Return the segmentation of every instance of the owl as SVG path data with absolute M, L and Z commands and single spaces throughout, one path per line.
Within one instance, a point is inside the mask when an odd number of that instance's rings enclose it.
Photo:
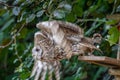
M 101 36 L 98 34 L 96 34 L 92 37 L 94 38 L 89 38 L 84 36 L 84 32 L 83 29 L 76 25 L 68 22 L 59 21 L 53 20 L 54 21 L 49 21 L 41 22 L 37 24 L 37 28 L 38 28 L 42 31 L 47 35 L 49 36 L 52 41 L 53 41 L 55 45 L 62 49 L 65 49 L 63 50 L 65 54 L 65 58 L 69 59 L 72 56 L 78 54 L 76 55 L 87 53 L 92 53 L 95 49 L 100 51 L 101 53 L 101 50 L 100 50 L 94 46 L 94 43 L 100 43 L 101 39 Z M 99 42 L 98 40 L 99 38 Z
M 46 73 L 48 72 L 49 78 L 49 80 L 52 80 L 53 75 L 52 77 L 53 72 L 54 72 L 56 79 L 56 80 L 60 80 L 60 71 L 59 73 L 60 67 L 60 61 L 64 59 L 70 59 L 72 56 L 77 55 L 79 56 L 84 55 L 87 53 L 89 55 L 94 55 L 91 53 L 95 50 L 100 50 L 94 46 L 94 43 L 100 43 L 101 39 L 101 36 L 97 34 L 92 37 L 94 38 L 89 38 L 84 36 L 84 30 L 78 26 L 74 24 L 67 22 L 52 20 L 54 21 L 48 21 L 40 22 L 35 26 L 41 31 L 36 32 L 34 36 L 34 46 L 32 50 L 32 55 L 34 60 L 34 64 L 33 69 L 31 75 L 32 78 L 34 75 L 34 80 L 45 80 Z

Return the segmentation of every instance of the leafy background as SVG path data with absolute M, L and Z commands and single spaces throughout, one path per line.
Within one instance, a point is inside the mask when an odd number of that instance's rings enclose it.
M 33 64 L 33 60 L 31 54 L 31 50 L 33 46 L 33 43 L 34 33 L 39 30 L 35 27 L 37 23 L 41 21 L 52 20 L 56 20 L 67 21 L 78 25 L 83 28 L 85 32 L 84 35 L 91 38 L 94 33 L 100 33 L 103 37 L 103 39 L 99 47 L 103 52 L 102 56 L 103 55 L 112 57 L 116 58 L 117 49 L 119 45 L 117 45 L 120 33 L 119 31 L 120 29 L 120 0 L 0 0 L 0 53 L 0 80 L 25 80 L 29 78 L 32 68 Z M 77 60 L 77 56 L 73 56 L 69 61 L 65 60 L 61 61 L 62 67 L 61 72 L 61 80 L 112 80 L 114 77 L 108 74 L 108 68 L 103 67 L 96 65 L 84 62 Z M 93 53 L 96 55 L 101 55 L 97 52 Z

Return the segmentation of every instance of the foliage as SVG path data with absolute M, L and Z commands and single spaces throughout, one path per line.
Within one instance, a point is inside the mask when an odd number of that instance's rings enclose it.
M 120 20 L 118 17 L 120 16 L 118 13 L 120 12 L 120 1 L 118 0 L 0 0 L 0 45 L 1 43 L 0 50 L 0 78 L 3 80 L 24 80 L 29 78 L 31 71 L 33 63 L 33 60 L 31 54 L 31 50 L 33 46 L 33 40 L 34 34 L 38 29 L 35 28 L 36 24 L 40 21 L 52 20 L 53 19 L 72 22 L 84 28 L 85 34 L 85 36 L 89 36 L 90 37 L 95 33 L 99 33 L 103 36 L 103 40 L 101 44 L 100 43 L 100 47 L 104 54 L 103 55 L 114 57 L 116 57 L 116 53 L 117 51 L 116 45 L 118 41 L 120 33 L 117 28 L 117 24 Z M 66 60 L 61 61 L 62 65 L 62 80 L 81 80 L 85 79 L 94 80 L 110 80 L 111 76 L 107 74 L 107 70 L 109 69 L 95 65 L 90 64 L 80 61 L 78 61 L 76 56 L 69 60 L 70 61 Z M 98 55 L 97 51 L 95 54 Z M 117 12 L 117 15 L 113 15 L 116 14 Z M 108 76 L 110 77 L 105 77 Z

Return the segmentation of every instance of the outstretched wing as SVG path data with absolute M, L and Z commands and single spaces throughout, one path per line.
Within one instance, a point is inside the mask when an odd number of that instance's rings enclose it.
M 83 36 L 84 32 L 83 29 L 76 25 L 68 22 L 58 21 L 55 22 L 58 23 L 60 28 L 63 30 L 67 38 L 67 36 L 72 36 L 79 35 Z
M 53 38 L 50 40 L 54 41 L 54 44 L 59 47 L 64 48 L 65 52 L 68 54 L 72 54 L 71 49 L 70 45 L 71 47 L 71 45 L 67 38 L 67 36 L 76 35 L 74 34 L 79 35 L 80 31 L 78 27 L 75 26 L 70 23 L 66 23 L 59 21 L 47 21 L 45 22 L 41 22 L 37 24 L 37 27 L 48 36 L 51 36 Z
M 83 36 L 83 29 L 82 29 L 78 26 L 68 22 L 57 21 L 53 20 L 55 21 L 49 21 L 41 22 L 37 24 L 37 28 L 41 29 L 42 33 L 43 32 L 47 34 L 45 35 L 52 36 L 52 38 L 56 44 L 58 44 L 60 46 L 65 47 L 67 41 L 67 37 L 76 36 Z
M 71 46 L 75 43 L 79 44 L 77 43 L 79 43 L 80 46 L 83 46 L 82 48 L 80 47 L 80 49 L 87 50 L 83 48 L 92 49 L 98 49 L 94 46 L 94 42 L 91 38 L 87 38 L 83 36 L 83 29 L 82 29 L 78 26 L 68 22 L 57 21 L 53 20 L 55 21 L 49 21 L 41 22 L 37 24 L 37 28 L 41 29 L 41 31 L 43 31 L 47 36 L 51 36 L 51 40 L 53 40 L 57 46 L 64 48 L 66 54 L 70 54 L 70 55 L 72 54 L 71 50 Z

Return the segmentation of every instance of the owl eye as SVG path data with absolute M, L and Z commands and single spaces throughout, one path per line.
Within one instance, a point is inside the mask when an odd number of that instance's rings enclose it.
M 34 50 L 37 51 L 37 52 L 41 50 L 37 48 Z

